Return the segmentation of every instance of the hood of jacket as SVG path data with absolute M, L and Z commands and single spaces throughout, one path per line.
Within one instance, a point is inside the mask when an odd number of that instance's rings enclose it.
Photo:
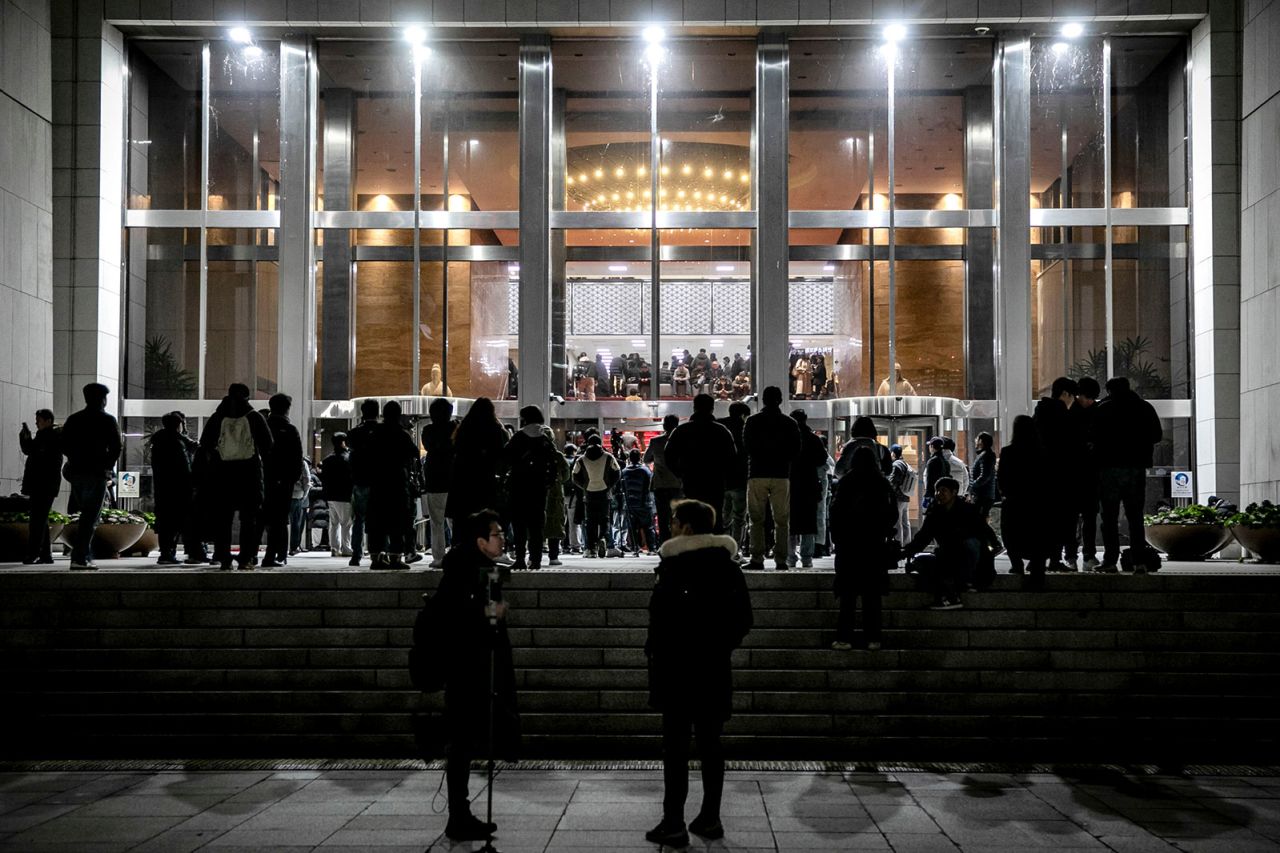
M 542 424 L 527 424 L 519 430 L 530 438 L 537 438 L 544 435 L 543 431 L 544 425 Z
M 249 400 L 238 398 L 234 398 L 227 396 L 222 399 L 217 408 L 217 413 L 227 417 L 233 418 L 242 417 L 248 414 L 253 408 Z
M 723 548 L 731 558 L 737 554 L 737 544 L 733 537 L 725 535 L 713 534 L 695 534 L 683 536 L 676 536 L 666 541 L 659 549 L 660 556 L 666 558 L 708 548 Z
M 604 451 L 602 445 L 589 445 L 583 455 L 587 459 L 593 461 L 600 459 L 604 455 Z

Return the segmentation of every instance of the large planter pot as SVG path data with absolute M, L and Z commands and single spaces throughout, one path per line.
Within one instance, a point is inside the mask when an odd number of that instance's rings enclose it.
M 92 544 L 93 558 L 98 559 L 114 559 L 135 544 L 147 530 L 147 522 L 139 521 L 135 523 L 123 523 L 99 524 L 95 530 Z M 62 532 L 61 541 L 70 546 L 74 541 L 78 528 L 78 522 L 73 522 L 66 525 Z
M 29 539 L 28 533 L 29 529 L 27 522 L 8 522 L 0 524 L 0 562 L 19 562 L 26 558 Z M 57 542 L 64 526 L 59 523 L 50 523 L 49 528 L 50 542 Z
M 137 541 L 132 545 L 126 549 L 120 552 L 120 556 L 131 557 L 147 557 L 154 551 L 158 549 L 158 533 L 152 528 L 148 527 Z
M 1193 561 L 1200 560 L 1222 549 L 1231 540 L 1231 532 L 1222 526 L 1203 524 L 1156 524 L 1146 526 L 1145 531 L 1148 542 L 1159 550 L 1167 554 L 1168 559 L 1175 561 Z
M 1242 546 L 1265 562 L 1273 563 L 1280 562 L 1280 528 L 1274 527 L 1265 527 L 1253 528 L 1245 526 L 1236 526 L 1231 528 L 1231 532 Z

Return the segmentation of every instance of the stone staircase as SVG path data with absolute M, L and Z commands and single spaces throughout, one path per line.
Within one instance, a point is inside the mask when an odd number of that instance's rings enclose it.
M 883 651 L 830 652 L 835 616 L 830 572 L 748 573 L 756 626 L 735 656 L 737 696 L 726 739 L 733 758 L 1012 761 L 1277 761 L 1280 713 L 1280 577 L 1051 575 L 1046 592 L 1021 592 L 1015 578 L 1002 576 L 992 591 L 967 595 L 965 610 L 933 613 L 907 576 L 893 575 L 886 603 Z M 302 571 L 231 573 L 145 570 L 88 574 L 7 570 L 0 574 L 0 667 L 3 671 L 3 757 L 355 757 L 420 755 L 414 732 L 429 729 L 440 698 L 413 692 L 404 665 L 420 595 L 438 582 L 439 572 Z M 658 719 L 648 710 L 644 641 L 651 573 L 563 571 L 516 575 L 507 587 L 528 757 L 652 758 L 659 754 Z

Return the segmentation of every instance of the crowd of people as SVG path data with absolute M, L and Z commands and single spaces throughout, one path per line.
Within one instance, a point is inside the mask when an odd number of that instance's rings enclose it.
M 708 394 L 719 400 L 742 400 L 752 394 L 751 355 L 749 347 L 745 357 L 740 353 L 722 357 L 701 347 L 696 355 L 687 349 L 662 362 L 657 373 L 663 396 L 690 397 L 700 394 Z M 597 352 L 594 359 L 586 352 L 580 352 L 573 366 L 571 395 L 579 400 L 590 401 L 604 398 L 647 399 L 654 372 L 651 363 L 638 353 L 612 355 L 607 364 L 603 352 Z

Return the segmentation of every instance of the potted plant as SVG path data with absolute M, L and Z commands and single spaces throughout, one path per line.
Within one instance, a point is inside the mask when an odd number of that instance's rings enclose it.
M 0 562 L 16 562 L 26 558 L 29 539 L 29 513 L 25 511 L 12 511 L 8 512 L 0 512 Z M 65 524 L 69 521 L 68 517 L 55 511 L 48 513 L 50 542 L 56 541 L 60 535 Z
M 147 523 L 144 519 L 123 510 L 107 508 L 102 510 L 93 538 L 92 549 L 94 559 L 115 559 L 137 542 L 147 529 Z M 69 545 L 74 542 L 78 525 L 78 515 L 73 515 L 62 531 L 61 542 Z
M 121 552 L 121 557 L 146 557 L 159 548 L 158 536 L 155 526 L 155 513 L 140 511 L 134 511 L 133 515 L 145 521 L 147 526 L 141 537 L 132 545 Z
M 1171 561 L 1193 561 L 1200 560 L 1222 549 L 1232 538 L 1226 527 L 1226 511 L 1203 505 L 1193 504 L 1188 506 L 1160 508 L 1156 513 L 1144 517 L 1147 541 L 1159 550 L 1165 552 Z
M 1227 521 L 1231 533 L 1242 546 L 1264 562 L 1280 562 L 1280 507 L 1265 499 L 1260 503 L 1251 503 L 1242 511 L 1231 516 Z

